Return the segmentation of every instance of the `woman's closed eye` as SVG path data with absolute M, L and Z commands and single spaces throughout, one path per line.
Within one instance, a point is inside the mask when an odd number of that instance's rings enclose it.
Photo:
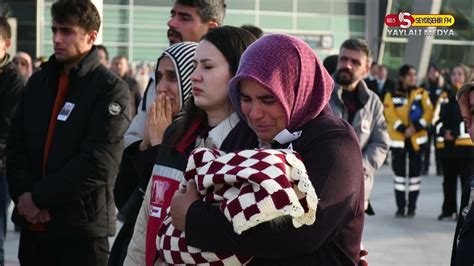
M 176 72 L 173 70 L 167 70 L 166 72 L 166 76 L 168 80 L 168 81 L 172 82 L 176 82 L 177 80 Z
M 155 81 L 156 83 L 160 82 L 163 76 L 161 72 L 156 72 L 155 75 Z
M 247 103 L 252 101 L 250 97 L 242 95 L 241 94 L 240 99 L 242 102 L 246 102 Z
M 264 104 L 269 105 L 273 104 L 275 103 L 275 99 L 272 97 L 270 98 L 263 98 L 262 101 Z

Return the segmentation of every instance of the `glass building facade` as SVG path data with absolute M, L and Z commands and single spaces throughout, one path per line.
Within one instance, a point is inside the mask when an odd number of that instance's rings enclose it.
M 304 40 L 316 51 L 321 59 L 327 55 L 337 53 L 340 43 L 349 37 L 364 38 L 366 21 L 365 12 L 365 0 L 338 0 L 334 1 L 326 0 L 226 0 L 227 10 L 224 25 L 240 26 L 244 24 L 251 24 L 262 28 L 265 33 L 286 33 L 298 36 Z M 169 45 L 166 37 L 167 25 L 173 0 L 103 0 L 103 44 L 108 48 L 110 56 L 125 55 L 132 61 L 154 61 L 163 50 Z M 43 11 L 40 54 L 52 54 L 50 7 L 54 1 L 44 0 Z
M 452 14 L 456 20 L 453 27 L 454 36 L 436 36 L 430 42 L 431 52 L 422 57 L 443 67 L 449 67 L 459 63 L 474 65 L 474 2 L 470 0 L 226 0 L 227 12 L 224 24 L 238 26 L 245 24 L 255 25 L 263 29 L 265 33 L 287 33 L 300 37 L 310 45 L 321 59 L 332 54 L 337 54 L 341 43 L 346 39 L 353 37 L 367 40 L 375 55 L 374 59 L 388 67 L 392 78 L 396 78 L 397 69 L 408 59 L 412 59 L 407 53 L 414 42 L 410 38 L 398 36 L 388 36 L 384 27 L 385 12 L 395 14 L 403 11 L 414 13 L 415 6 L 425 5 L 436 2 L 440 8 L 439 14 Z M 167 25 L 173 0 L 92 0 L 102 2 L 103 20 L 102 36 L 103 44 L 107 46 L 110 56 L 123 55 L 136 62 L 143 61 L 153 62 L 168 45 L 166 35 Z M 13 16 L 17 18 L 18 26 L 17 49 L 28 52 L 34 57 L 42 55 L 50 55 L 52 51 L 50 10 L 53 0 L 0 0 L 10 5 Z M 426 65 L 426 61 L 417 65 Z
M 451 67 L 457 64 L 474 65 L 474 2 L 471 0 L 442 0 L 439 14 L 451 14 L 455 19 L 455 23 L 452 27 L 446 28 L 437 28 L 440 29 L 453 29 L 454 36 L 445 35 L 439 36 L 435 36 L 432 42 L 431 56 L 429 61 L 435 63 L 441 67 Z M 384 36 L 384 47 L 382 63 L 388 67 L 392 77 L 395 77 L 399 67 L 404 63 L 405 48 L 409 40 L 407 37 L 390 37 Z M 404 11 L 416 14 L 413 10 L 414 1 L 400 0 L 398 1 L 391 1 L 390 13 L 395 14 Z M 426 73 L 418 73 L 423 76 Z

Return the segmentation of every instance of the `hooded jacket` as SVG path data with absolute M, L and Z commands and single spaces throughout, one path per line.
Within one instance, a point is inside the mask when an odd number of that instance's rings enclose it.
M 114 243 L 109 261 L 109 265 L 122 265 L 127 254 L 127 249 L 133 234 L 133 229 L 143 201 L 143 195 L 146 189 L 146 185 L 151 176 L 154 163 L 157 155 L 160 151 L 160 145 L 156 145 L 147 149 L 142 151 L 138 148 L 142 139 L 136 141 L 125 149 L 116 183 L 114 189 L 114 194 L 116 201 L 116 205 L 119 210 L 119 218 L 124 224 Z M 175 69 L 180 99 L 180 107 L 181 111 L 185 102 L 190 98 L 192 85 L 190 76 L 194 68 L 191 61 L 193 59 L 197 43 L 191 42 L 182 42 L 173 45 L 166 49 L 157 61 L 157 68 L 160 60 L 166 56 L 172 60 Z M 172 138 L 163 136 L 163 143 Z M 145 125 L 142 125 L 142 130 L 145 131 Z
M 156 157 L 157 147 L 151 147 L 143 151 L 139 151 L 139 145 L 142 139 L 138 139 L 125 149 L 114 189 L 114 193 L 116 204 L 119 210 L 125 205 L 141 180 L 146 180 L 150 177 L 154 162 Z M 160 60 L 165 56 L 170 58 L 175 68 L 178 85 L 178 90 L 180 98 L 180 111 L 183 107 L 185 102 L 191 95 L 192 84 L 190 78 L 193 68 L 191 61 L 198 43 L 190 42 L 182 42 L 169 47 L 163 53 L 157 60 L 157 67 Z M 145 131 L 146 117 L 145 124 L 136 126 L 142 126 L 141 131 Z M 148 100 L 154 101 L 153 98 Z M 155 91 L 155 87 L 151 88 Z
M 143 140 L 145 127 L 147 119 L 147 111 L 156 96 L 156 83 L 154 75 L 151 76 L 149 80 L 148 84 L 141 102 L 138 107 L 136 116 L 133 119 L 130 126 L 125 135 L 125 147 L 127 148 L 138 141 Z M 158 59 L 158 61 L 166 55 L 171 58 L 176 69 L 182 68 L 181 70 L 183 74 L 178 76 L 179 82 L 179 90 L 181 98 L 180 105 L 182 107 L 184 102 L 190 97 L 191 85 L 190 81 L 185 81 L 189 78 L 187 76 L 191 74 L 194 69 L 193 67 L 189 68 L 184 62 L 189 59 L 189 53 L 185 52 L 183 54 L 183 47 L 177 44 L 172 50 L 169 46 Z M 192 43 L 190 42 L 181 42 L 184 43 Z M 182 67 L 186 66 L 186 70 Z

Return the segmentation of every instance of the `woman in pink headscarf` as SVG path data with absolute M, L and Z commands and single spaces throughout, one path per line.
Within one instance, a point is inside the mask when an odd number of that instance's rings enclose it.
M 300 154 L 312 184 L 319 198 L 315 223 L 297 228 L 292 225 L 290 216 L 263 223 L 239 234 L 234 231 L 231 224 L 219 208 L 201 200 L 197 192 L 193 181 L 189 181 L 185 190 L 176 193 L 171 204 L 171 215 L 174 228 L 186 231 L 186 245 L 214 252 L 231 252 L 238 255 L 254 257 L 248 265 L 358 265 L 360 261 L 360 246 L 364 217 L 364 202 L 362 159 L 356 136 L 351 126 L 333 115 L 328 104 L 333 87 L 332 79 L 310 47 L 299 39 L 286 35 L 276 34 L 263 37 L 249 47 L 242 56 L 237 74 L 230 82 L 230 96 L 235 109 L 243 120 L 228 137 L 234 139 L 226 146 L 220 149 L 228 152 L 255 148 L 292 149 Z

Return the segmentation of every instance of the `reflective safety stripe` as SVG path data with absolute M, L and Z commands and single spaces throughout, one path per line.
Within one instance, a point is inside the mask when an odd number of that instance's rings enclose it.
M 427 124 L 425 119 L 423 118 L 421 119 L 420 120 L 420 124 L 424 127 L 426 127 L 426 123 Z
M 403 183 L 405 183 L 405 177 L 394 176 L 394 182 L 399 183 L 405 184 Z
M 175 180 L 179 182 L 183 181 L 184 180 L 184 176 L 183 171 L 178 170 L 174 168 L 157 164 L 155 164 L 152 171 L 153 175 L 162 176 Z
M 427 123 L 425 119 L 421 118 L 419 121 L 420 124 L 424 127 L 426 127 Z
M 410 179 L 409 177 L 409 181 L 411 184 L 420 183 L 421 183 L 421 177 L 411 177 Z
M 404 148 L 404 141 L 392 140 L 390 140 L 389 143 L 390 146 L 396 148 Z
M 442 129 L 443 123 L 442 122 L 441 122 L 437 124 L 435 128 L 435 131 L 438 135 L 440 132 L 441 127 Z
M 459 128 L 460 135 L 459 135 L 455 141 L 455 145 L 460 146 L 474 146 L 474 144 L 470 138 L 470 136 L 467 130 L 464 122 L 461 122 Z
M 398 127 L 399 126 L 403 123 L 401 120 L 398 120 L 394 122 L 393 128 L 396 130 Z
M 466 128 L 464 121 L 462 121 L 459 126 L 459 130 L 460 134 L 458 137 L 459 138 L 470 138 L 469 133 Z
M 459 138 L 455 140 L 455 145 L 458 146 L 474 146 L 474 144 L 470 138 Z
M 405 185 L 395 184 L 394 187 L 396 191 L 404 191 L 406 190 L 406 186 Z
M 420 137 L 416 138 L 416 142 L 418 145 L 426 143 L 428 141 L 428 137 L 426 136 L 422 136 L 424 137 Z
M 444 137 L 437 137 L 436 140 L 438 142 L 444 142 Z
M 411 185 L 410 184 L 409 189 L 410 192 L 415 191 L 419 191 L 420 189 L 420 185 L 418 184 L 413 184 L 415 185 Z

